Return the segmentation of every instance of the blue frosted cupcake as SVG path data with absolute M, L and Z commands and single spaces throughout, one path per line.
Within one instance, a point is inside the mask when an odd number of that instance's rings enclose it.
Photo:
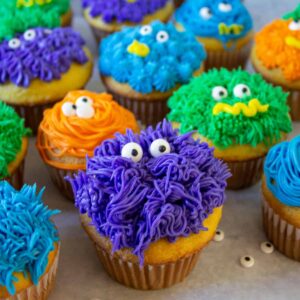
M 200 74 L 203 70 L 203 62 L 206 57 L 204 49 L 197 41 L 195 37 L 190 33 L 177 31 L 172 24 L 164 24 L 160 22 L 153 22 L 152 24 L 133 28 L 127 28 L 104 39 L 100 46 L 99 72 L 108 92 L 114 95 L 114 98 L 120 102 L 120 104 L 133 111 L 137 117 L 146 125 L 155 124 L 163 119 L 168 112 L 166 102 L 169 97 L 183 84 L 187 84 L 193 76 Z

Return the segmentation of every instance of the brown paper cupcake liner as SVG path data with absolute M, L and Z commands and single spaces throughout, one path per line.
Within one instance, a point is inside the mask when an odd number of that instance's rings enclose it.
M 7 298 L 0 298 L 2 300 L 46 300 L 48 297 L 54 286 L 57 272 L 59 257 L 60 247 L 56 256 L 54 260 L 52 265 L 47 273 L 43 275 L 39 281 L 38 285 L 33 285 L 28 288 L 21 291 L 14 295 Z
M 263 196 L 262 212 L 263 216 L 263 227 L 268 239 L 270 240 L 278 251 L 290 258 L 297 261 L 300 261 L 300 228 L 296 227 L 284 220 L 277 214 L 273 210 Z
M 293 121 L 300 121 L 300 91 L 294 90 L 288 90 L 289 94 L 288 100 L 288 104 L 290 108 L 290 114 Z
M 184 0 L 174 0 L 175 7 L 177 8 L 183 4 Z
M 262 176 L 263 170 L 263 165 L 265 157 L 261 157 L 245 161 L 226 162 L 233 176 L 227 180 L 228 185 L 228 189 L 236 190 L 245 188 L 253 185 L 260 181 Z
M 97 42 L 100 43 L 102 40 L 103 39 L 110 35 L 111 34 L 115 32 L 110 32 L 102 30 L 101 29 L 90 26 L 92 30 L 94 36 Z
M 24 173 L 25 159 L 23 159 L 23 160 L 20 164 L 10 176 L 6 178 L 3 179 L 6 180 L 17 190 L 20 190 L 22 187 L 24 183 Z

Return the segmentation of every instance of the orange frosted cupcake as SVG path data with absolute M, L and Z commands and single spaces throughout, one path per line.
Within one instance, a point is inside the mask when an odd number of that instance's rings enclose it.
M 79 170 L 84 170 L 86 165 L 86 156 L 91 156 L 95 147 L 102 143 L 102 141 L 108 138 L 112 138 L 116 132 L 125 133 L 127 127 L 137 132 L 138 126 L 133 114 L 113 101 L 112 96 L 107 94 L 98 94 L 82 90 L 69 92 L 65 98 L 51 109 L 45 111 L 43 120 L 40 125 L 37 138 L 37 147 L 42 158 L 48 167 L 50 175 L 53 181 L 58 187 L 61 192 L 71 199 L 72 195 L 71 186 L 63 179 L 68 175 L 75 173 Z

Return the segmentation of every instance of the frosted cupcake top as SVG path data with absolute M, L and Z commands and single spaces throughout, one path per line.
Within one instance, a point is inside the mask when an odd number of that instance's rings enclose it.
M 153 22 L 151 25 L 139 26 L 132 28 L 126 28 L 119 32 L 113 34 L 103 40 L 100 46 L 99 68 L 102 75 L 112 77 L 118 82 L 129 84 L 132 89 L 143 94 L 147 94 L 155 91 L 166 92 L 174 88 L 179 84 L 187 83 L 193 75 L 195 71 L 199 70 L 206 56 L 204 49 L 196 40 L 192 34 L 185 32 L 178 32 L 172 24 L 164 24 L 160 22 Z
M 226 44 L 229 40 L 235 40 L 245 36 L 253 27 L 252 19 L 248 11 L 244 5 L 240 0 L 187 0 L 175 13 L 175 21 L 180 24 L 187 30 L 193 32 L 196 36 L 201 37 L 215 38 Z
M 66 73 L 70 68 L 73 63 L 84 64 L 89 60 L 84 50 L 85 43 L 81 36 L 70 28 L 57 28 L 52 30 L 43 28 L 28 29 L 24 34 L 18 34 L 12 39 L 3 41 L 0 45 L 0 84 L 11 83 L 21 87 L 28 87 L 35 78 L 46 82 L 50 82 L 61 78 L 62 74 Z
M 197 130 L 199 134 L 212 141 L 214 145 L 221 148 L 225 148 L 236 144 L 241 145 L 248 144 L 254 147 L 262 142 L 269 146 L 281 139 L 281 134 L 291 132 L 291 121 L 288 114 L 287 95 L 280 87 L 274 87 L 263 80 L 259 74 L 250 74 L 246 71 L 238 70 L 230 71 L 226 69 L 217 70 L 213 69 L 199 77 L 195 78 L 187 85 L 180 88 L 170 99 L 168 104 L 171 111 L 168 117 L 171 121 L 180 123 L 180 130 L 183 134 L 192 130 Z
M 145 16 L 152 14 L 166 6 L 166 5 L 170 0 L 109 0 L 82 0 L 82 7 L 85 9 L 89 9 L 90 16 L 95 17 L 101 16 L 102 20 L 106 23 L 118 22 L 119 23 L 129 22 L 138 23 L 142 21 Z
M 300 207 L 300 135 L 291 140 L 287 142 L 283 142 L 273 147 L 269 152 L 266 159 L 264 167 L 264 171 L 266 179 L 267 186 L 276 198 L 281 202 L 286 205 L 296 207 Z
M 164 121 L 155 128 L 149 127 L 138 135 L 129 130 L 125 135 L 117 134 L 115 139 L 108 140 L 96 149 L 93 158 L 87 159 L 87 172 L 81 172 L 73 179 L 69 179 L 72 185 L 76 204 L 81 214 L 87 213 L 100 235 L 109 238 L 115 251 L 125 248 L 131 248 L 133 253 L 138 256 L 141 264 L 143 264 L 144 252 L 152 242 L 165 238 L 170 242 L 174 242 L 178 237 L 185 236 L 204 230 L 203 221 L 211 214 L 215 208 L 224 205 L 226 180 L 229 176 L 227 166 L 219 160 L 214 158 L 213 151 L 206 143 L 200 143 L 192 138 L 191 134 L 179 135 L 177 130 L 173 129 L 170 123 Z
M 29 186 L 25 185 L 20 191 L 16 191 L 8 182 L 0 181 L 0 275 L 0 290 L 3 285 L 12 296 L 16 292 L 14 284 L 17 280 L 13 273 L 24 273 L 25 277 L 29 275 L 35 286 L 45 271 L 48 263 L 48 255 L 54 248 L 54 243 L 58 241 L 58 234 L 55 226 L 50 219 L 54 215 L 60 212 L 56 210 L 50 210 L 43 204 L 42 199 L 43 190 L 37 194 L 36 186 Z

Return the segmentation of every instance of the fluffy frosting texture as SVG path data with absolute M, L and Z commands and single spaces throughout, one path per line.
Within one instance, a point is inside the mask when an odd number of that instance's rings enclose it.
M 278 68 L 282 71 L 283 75 L 286 79 L 291 81 L 300 79 L 300 24 L 298 16 L 300 16 L 300 5 L 295 11 L 285 16 L 285 19 L 278 19 L 265 26 L 261 31 L 257 33 L 255 40 L 256 46 L 256 55 L 266 68 L 270 69 L 274 69 Z
M 178 32 L 172 24 L 164 24 L 160 22 L 154 22 L 150 25 L 140 26 L 133 28 L 126 28 L 119 32 L 113 34 L 102 41 L 100 48 L 100 53 L 99 66 L 101 74 L 105 76 L 112 76 L 117 82 L 129 84 L 133 90 L 145 94 L 155 91 L 165 92 L 170 90 L 178 84 L 187 83 L 190 79 L 195 71 L 199 69 L 206 56 L 204 49 L 196 40 L 192 34 L 184 32 Z
M 266 182 L 268 187 L 277 199 L 284 204 L 290 206 L 296 207 L 300 207 L 300 135 L 288 142 L 283 142 L 273 147 L 269 152 L 266 159 L 264 167 L 264 171 L 266 178 Z
M 3 41 L 0 45 L 0 84 L 4 84 L 10 82 L 18 86 L 24 87 L 28 87 L 33 79 L 38 79 L 47 82 L 60 79 L 62 74 L 68 71 L 72 63 L 84 64 L 89 60 L 83 48 L 85 43 L 81 36 L 70 28 L 57 28 L 52 30 L 41 28 L 27 30 L 23 35 L 18 34 L 15 38 L 7 41 Z
M 95 148 L 105 140 L 113 137 L 116 132 L 125 133 L 127 127 L 138 132 L 138 124 L 133 114 L 115 102 L 110 94 L 98 94 L 82 90 L 69 92 L 63 100 L 54 105 L 54 107 L 45 111 L 43 120 L 40 125 L 37 138 L 37 146 L 44 161 L 53 166 L 61 168 L 74 169 L 85 169 L 85 164 L 78 165 L 74 164 L 63 163 L 53 159 L 68 156 L 83 158 L 87 156 L 92 156 Z M 72 111 L 68 111 L 68 105 L 69 105 Z M 74 105 L 74 109 L 70 106 Z
M 109 0 L 111 1 L 103 0 L 82 0 L 82 7 L 86 9 L 88 8 L 89 12 L 92 17 L 96 17 L 101 16 L 102 20 L 107 23 L 117 22 L 119 23 L 130 22 L 137 23 L 141 22 L 144 18 L 146 16 L 154 13 L 158 10 L 164 7 L 170 0 L 135 0 L 131 1 L 125 0 Z
M 49 2 L 42 5 L 37 4 L 38 1 L 34 0 L 7 0 L 1 1 L 0 12 L 0 41 L 4 39 L 9 39 L 15 36 L 16 33 L 22 33 L 29 29 L 37 27 L 43 27 L 50 28 L 59 27 L 61 24 L 61 15 L 65 14 L 70 8 L 70 0 L 51 0 L 53 1 L 45 0 Z M 25 6 L 24 3 L 33 4 L 30 6 Z
M 225 69 L 218 70 L 213 69 L 199 77 L 195 78 L 187 85 L 179 89 L 169 100 L 168 104 L 171 109 L 171 113 L 167 116 L 171 120 L 181 124 L 180 131 L 183 133 L 193 130 L 197 130 L 201 135 L 209 139 L 218 147 L 225 148 L 235 144 L 248 144 L 255 146 L 260 143 L 271 144 L 280 139 L 282 131 L 287 133 L 291 131 L 291 122 L 288 114 L 287 95 L 280 87 L 275 87 L 265 82 L 259 74 L 250 74 L 245 71 L 239 70 L 229 71 Z
M 0 285 L 5 286 L 11 295 L 15 294 L 15 289 L 14 284 L 16 280 L 13 273 L 23 272 L 31 277 L 34 284 L 38 283 L 39 279 L 45 272 L 48 262 L 48 255 L 54 248 L 54 243 L 58 241 L 58 236 L 56 228 L 49 218 L 54 215 L 60 212 L 56 210 L 50 210 L 43 204 L 42 199 L 43 190 L 37 194 L 36 186 L 24 186 L 20 191 L 16 191 L 10 184 L 5 181 L 1 181 L 0 184 L 0 275 Z
M 133 253 L 139 257 L 141 265 L 143 262 L 143 254 L 151 242 L 166 238 L 170 242 L 174 242 L 179 236 L 187 236 L 205 229 L 202 222 L 212 213 L 214 208 L 224 205 L 226 180 L 229 176 L 227 166 L 213 156 L 213 150 L 205 143 L 200 143 L 192 138 L 191 134 L 179 135 L 177 130 L 173 129 L 171 124 L 164 120 L 155 128 L 149 127 L 137 136 L 129 129 L 125 135 L 117 134 L 115 139 L 105 141 L 96 150 L 93 158 L 88 159 L 86 172 L 81 172 L 74 178 L 69 180 L 72 185 L 75 197 L 75 202 L 81 214 L 87 213 L 99 234 L 109 238 L 113 245 L 113 251 L 125 248 L 131 248 Z M 131 159 L 124 151 L 128 147 L 133 150 Z M 139 160 L 133 160 L 134 154 L 138 155 Z M 164 153 L 156 153 L 164 149 Z
M 176 22 L 181 24 L 185 29 L 192 32 L 199 37 L 204 37 L 215 38 L 225 43 L 229 41 L 238 39 L 246 35 L 253 27 L 252 19 L 248 11 L 244 5 L 240 0 L 187 0 L 175 13 L 175 18 Z
M 0 179 L 10 175 L 7 168 L 10 163 L 15 160 L 17 153 L 21 150 L 22 142 L 22 138 L 30 134 L 30 129 L 26 129 L 24 126 L 24 120 L 20 118 L 18 114 L 14 110 L 14 109 L 8 106 L 0 100 Z

